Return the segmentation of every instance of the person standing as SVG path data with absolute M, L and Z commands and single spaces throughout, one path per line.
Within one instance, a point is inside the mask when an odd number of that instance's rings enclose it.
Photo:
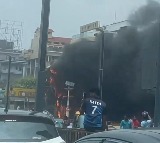
M 69 118 L 65 115 L 63 119 L 64 122 L 63 127 L 66 128 L 67 128 L 68 125 L 69 127 L 70 123 Z
M 121 121 L 120 125 L 120 129 L 132 129 L 132 123 L 131 122 L 126 115 L 125 115 L 123 120 Z
M 17 110 L 20 110 L 20 106 L 17 106 Z
M 138 129 L 136 128 L 140 127 L 140 124 L 136 117 L 137 116 L 133 116 L 132 123 L 132 128 L 134 129 Z
M 143 113 L 142 111 L 142 118 L 141 127 L 144 128 L 150 128 L 152 124 L 152 120 L 148 112 L 144 111 Z
M 95 88 L 94 88 L 89 91 L 90 93 L 89 97 L 84 100 L 81 107 L 80 111 L 81 115 L 84 114 L 84 127 L 86 131 L 95 132 L 99 131 L 103 131 L 107 129 L 107 125 L 106 112 L 106 103 L 101 100 L 100 97 L 100 93 L 99 89 Z

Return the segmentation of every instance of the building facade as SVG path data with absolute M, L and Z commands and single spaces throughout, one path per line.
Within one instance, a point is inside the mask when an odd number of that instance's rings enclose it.
M 46 52 L 46 67 L 48 67 L 52 64 L 51 63 L 56 61 L 56 59 L 62 55 L 64 46 L 70 43 L 71 42 L 71 38 L 55 37 L 53 35 L 54 31 L 51 29 L 49 29 L 48 32 L 48 39 Z M 40 44 L 39 46 L 40 32 L 40 28 L 37 28 L 35 32 L 34 37 L 31 42 L 31 48 L 28 50 L 24 52 L 24 56 L 28 63 L 28 65 L 26 69 L 27 74 L 25 75 L 28 76 L 32 76 L 36 77 L 38 70 L 38 60 L 39 50 Z
M 95 34 L 99 32 L 95 29 L 100 28 L 100 22 L 97 21 L 89 24 L 87 24 L 85 25 L 80 27 L 80 34 L 74 35 L 72 37 L 72 43 L 79 41 L 82 39 L 86 39 L 90 41 L 95 41 Z M 105 28 L 105 33 L 112 33 L 116 34 L 119 31 L 126 28 L 131 26 L 131 25 L 128 20 L 123 21 L 119 22 L 104 26 Z
M 24 60 L 22 52 L 18 50 L 14 50 L 14 44 L 10 42 L 8 42 L 5 40 L 0 40 L 0 85 L 1 87 L 6 85 L 8 76 L 9 57 L 10 55 L 11 57 L 11 65 L 10 69 L 11 75 L 11 82 L 12 84 L 14 80 L 15 82 L 15 79 L 21 78 L 25 76 L 25 72 L 24 67 L 25 69 L 26 64 L 25 60 Z
M 96 29 L 100 27 L 100 22 L 98 21 L 96 21 L 82 26 L 80 26 L 80 34 L 79 34 L 72 36 L 72 43 L 77 42 L 82 40 L 80 39 L 85 39 L 89 41 L 95 41 L 95 34 L 97 33 Z
M 123 21 L 122 21 L 108 25 L 104 26 L 106 27 L 106 32 L 117 32 L 121 30 L 131 26 L 130 22 L 127 20 Z

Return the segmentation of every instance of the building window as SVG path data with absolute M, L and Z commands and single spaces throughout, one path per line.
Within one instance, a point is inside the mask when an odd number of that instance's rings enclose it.
M 59 44 L 59 42 L 54 42 L 54 44 Z
M 6 56 L 6 60 L 9 60 L 9 58 L 10 57 Z
M 52 44 L 52 42 L 50 41 L 48 41 L 48 44 Z
M 17 67 L 14 68 L 18 71 L 22 71 L 22 67 L 15 66 Z
M 53 55 L 52 57 L 52 61 L 55 59 Z
M 6 70 L 8 68 L 4 67 L 3 66 L 3 70 Z
M 58 51 L 58 47 L 54 47 L 54 51 Z
M 19 71 L 22 71 L 22 67 L 19 67 Z
M 54 51 L 53 46 L 49 46 L 48 49 L 48 51 L 53 51 L 53 49 Z
M 62 51 L 62 48 L 64 47 L 59 47 L 59 51 Z
M 12 57 L 11 60 L 14 61 L 15 61 L 15 57 Z

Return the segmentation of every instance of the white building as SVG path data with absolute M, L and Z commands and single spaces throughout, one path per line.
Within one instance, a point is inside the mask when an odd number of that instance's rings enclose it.
M 98 32 L 95 30 L 91 30 L 93 31 L 90 31 L 82 33 L 75 35 L 72 36 L 72 40 L 71 43 L 77 42 L 81 40 L 82 39 L 86 39 L 90 41 L 95 41 L 95 37 L 94 34 Z
M 126 21 L 123 21 L 115 23 L 108 25 L 106 25 L 106 31 L 111 32 L 118 32 L 120 30 L 131 26 L 131 25 L 128 20 L 124 20 Z
M 80 34 L 79 34 L 72 36 L 72 43 L 79 41 L 82 39 L 86 39 L 90 41 L 95 41 L 95 34 L 99 32 L 95 29 L 100 27 L 100 22 L 94 22 L 94 23 L 87 24 L 83 26 L 80 27 Z M 131 26 L 131 25 L 128 20 L 124 20 L 126 21 L 123 21 L 115 23 L 108 25 L 104 26 L 106 27 L 105 32 L 105 33 L 109 33 L 111 32 L 116 33 L 120 30 Z M 89 27 L 90 24 L 92 25 L 96 24 L 97 23 L 97 24 L 94 29 L 94 27 Z M 82 29 L 83 27 L 84 31 Z
M 7 81 L 8 73 L 8 65 L 9 59 L 8 61 L 9 57 L 7 56 L 11 56 L 12 59 L 10 73 L 11 71 L 11 82 L 14 81 L 15 81 L 15 79 L 21 78 L 26 75 L 25 74 L 24 68 L 26 64 L 26 62 L 23 57 L 22 52 L 18 50 L 14 50 L 13 47 L 13 43 L 12 45 L 8 47 L 8 44 L 11 43 L 4 40 L 0 40 L 0 86 L 5 86 Z

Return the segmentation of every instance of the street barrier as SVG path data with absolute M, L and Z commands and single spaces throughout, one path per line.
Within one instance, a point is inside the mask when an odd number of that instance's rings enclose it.
M 77 140 L 87 135 L 89 135 L 93 133 L 94 132 L 88 132 L 83 129 L 69 128 L 57 128 L 57 129 L 59 133 L 59 134 L 63 139 L 64 141 L 65 139 L 66 143 L 73 143 Z M 118 129 L 112 125 L 108 125 L 108 129 L 109 131 Z

